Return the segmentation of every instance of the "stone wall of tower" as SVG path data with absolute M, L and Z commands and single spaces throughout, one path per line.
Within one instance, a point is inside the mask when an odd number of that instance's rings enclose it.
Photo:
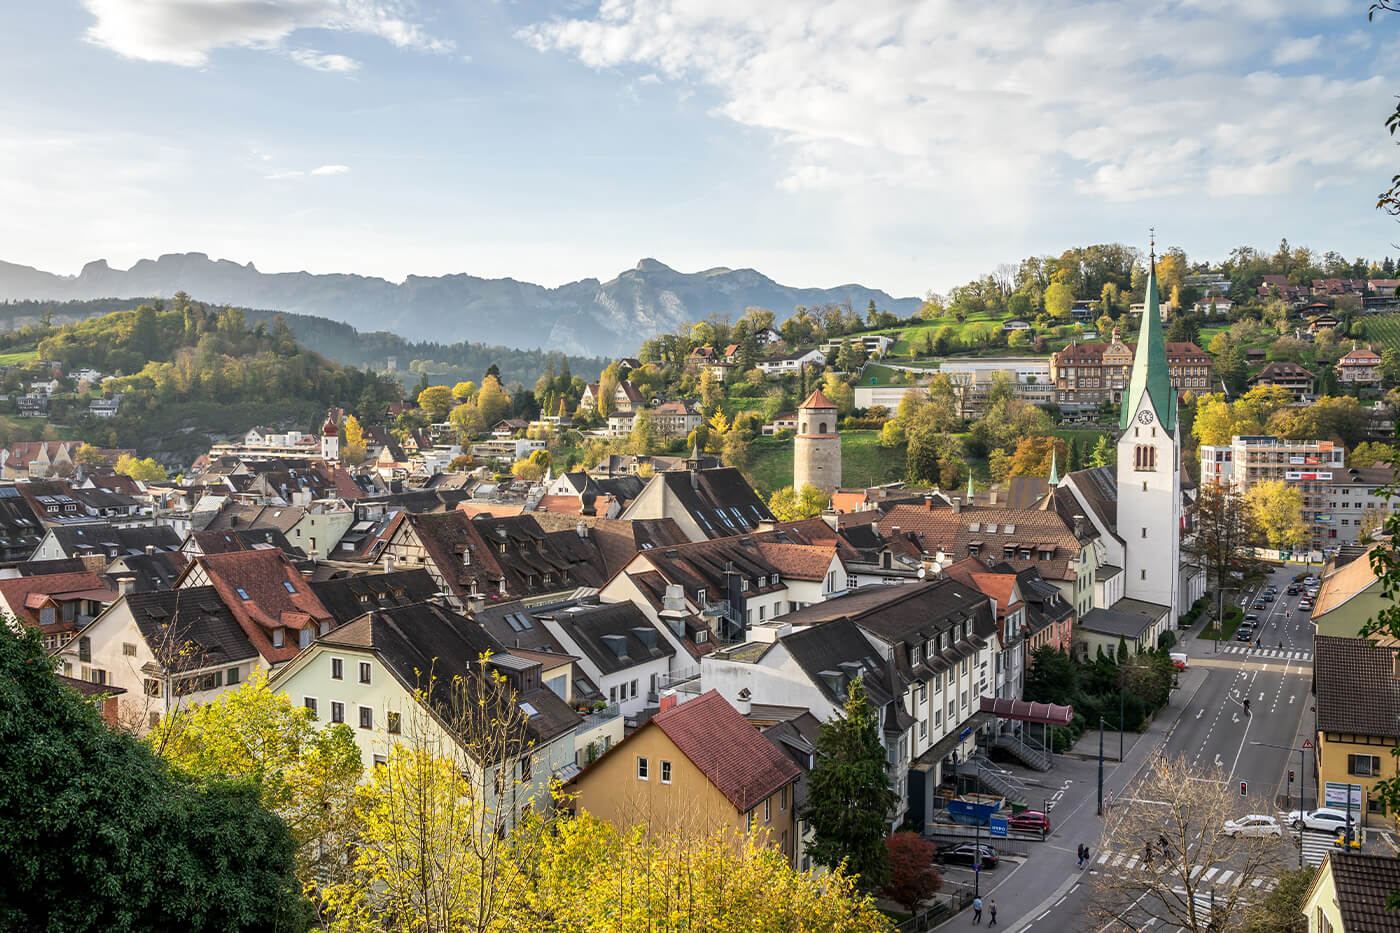
M 805 485 L 809 485 L 830 493 L 840 486 L 842 469 L 841 458 L 841 443 L 839 434 L 834 431 L 829 434 L 798 434 L 794 440 L 794 489 L 799 490 Z

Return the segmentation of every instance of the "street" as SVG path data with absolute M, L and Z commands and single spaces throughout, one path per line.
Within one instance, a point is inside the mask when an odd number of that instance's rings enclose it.
M 1243 643 L 1185 638 L 1175 650 L 1187 652 L 1190 661 L 1170 704 L 1145 734 L 1136 737 L 1122 764 L 1105 765 L 1105 799 L 1114 798 L 1102 819 L 1097 815 L 1095 786 L 1076 785 L 1076 794 L 1053 812 L 1057 822 L 1050 841 L 1031 848 L 1025 863 L 1004 866 L 982 878 L 983 897 L 996 896 L 1008 931 L 1094 930 L 1088 911 L 1095 872 L 1132 870 L 1140 853 L 1100 852 L 1098 843 L 1103 827 L 1117 808 L 1153 805 L 1134 796 L 1133 786 L 1159 756 L 1183 756 L 1200 770 L 1217 770 L 1237 794 L 1243 784 L 1244 812 L 1278 815 L 1303 788 L 1306 808 L 1317 805 L 1311 761 L 1301 773 L 1297 748 L 1312 726 L 1310 695 L 1312 631 L 1307 612 L 1296 608 L 1299 597 L 1284 594 L 1300 568 L 1292 566 L 1276 569 L 1265 582 L 1279 587 L 1279 597 L 1263 610 L 1258 610 L 1260 648 L 1248 647 Z M 1239 879 L 1229 865 L 1207 869 L 1206 883 L 1225 886 Z M 1074 854 L 1078 842 L 1088 843 L 1094 853 L 1083 873 L 1076 868 Z M 1253 592 L 1249 592 L 1245 612 L 1252 612 Z M 1289 785 L 1289 769 L 1296 779 Z

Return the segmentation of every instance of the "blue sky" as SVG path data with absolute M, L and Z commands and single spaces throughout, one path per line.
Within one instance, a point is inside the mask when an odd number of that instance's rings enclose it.
M 1395 48 L 1400 14 L 1367 23 L 1365 0 L 1182 0 L 1107 2 L 612 0 L 556 4 L 380 0 L 48 0 L 0 10 L 0 260 L 68 273 L 99 257 L 119 267 L 165 252 L 200 251 L 274 271 L 503 275 L 553 285 L 592 275 L 606 279 L 648 255 L 682 270 L 752 266 L 790 285 L 827 286 L 856 281 L 904 296 L 948 288 L 1005 262 L 1097 241 L 1145 242 L 1147 226 L 1194 258 L 1218 258 L 1240 243 L 1272 248 L 1280 238 L 1354 256 L 1400 253 L 1400 227 L 1371 207 L 1400 160 L 1382 124 L 1400 88 Z

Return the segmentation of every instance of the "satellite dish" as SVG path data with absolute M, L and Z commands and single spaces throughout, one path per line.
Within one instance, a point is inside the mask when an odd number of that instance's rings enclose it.
M 921 566 L 918 571 L 917 575 L 919 579 L 925 579 L 927 572 L 926 568 Z

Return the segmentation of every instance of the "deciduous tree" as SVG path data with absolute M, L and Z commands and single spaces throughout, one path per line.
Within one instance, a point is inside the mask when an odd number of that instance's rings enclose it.
M 484 423 L 487 427 L 494 425 L 509 412 L 511 399 L 495 375 L 487 375 L 483 379 L 476 399 L 476 403 Z
M 452 390 L 446 386 L 430 386 L 419 393 L 417 397 L 417 403 L 429 416 L 433 422 L 440 422 L 445 420 L 454 402 Z
M 353 415 L 348 415 L 340 427 L 342 442 L 339 449 L 339 457 L 342 462 L 351 465 L 358 465 L 364 460 L 366 453 L 366 447 L 363 429 L 358 419 Z
M 1302 496 L 1300 490 L 1279 480 L 1268 480 L 1254 484 L 1247 493 L 1246 500 L 1253 515 L 1254 522 L 1271 548 L 1294 549 L 1302 547 L 1307 542 L 1308 528 L 1302 517 Z
M 116 473 L 125 475 L 142 482 L 162 482 L 167 480 L 167 470 L 152 458 L 137 458 L 129 454 L 122 454 L 118 459 L 114 469 Z
M 795 521 L 812 517 L 821 513 L 830 503 L 832 497 L 811 485 L 804 485 L 799 493 L 791 486 L 785 486 L 775 491 L 770 498 L 768 503 L 770 510 L 781 521 Z
M 916 832 L 896 832 L 887 837 L 885 843 L 891 871 L 891 880 L 883 889 L 883 893 L 913 913 L 921 902 L 935 895 L 942 888 L 942 877 L 932 863 L 935 850 L 934 844 Z

